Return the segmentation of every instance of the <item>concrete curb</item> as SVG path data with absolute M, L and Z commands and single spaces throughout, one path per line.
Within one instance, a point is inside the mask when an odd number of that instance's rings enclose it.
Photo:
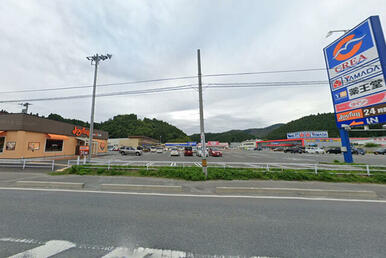
M 265 188 L 243 187 L 216 187 L 216 193 L 220 194 L 227 193 L 244 193 L 267 194 L 290 194 L 310 196 L 318 196 L 351 197 L 374 198 L 378 195 L 373 191 L 365 191 L 359 190 L 361 191 L 349 190 L 338 190 L 316 189 L 309 189 L 287 188 Z
M 85 184 L 83 183 L 62 182 L 42 181 L 17 181 L 16 184 L 17 186 L 24 187 L 39 187 L 50 188 L 69 189 L 83 189 Z
M 101 189 L 104 190 L 116 190 L 137 191 L 152 191 L 173 192 L 183 192 L 182 188 L 181 186 L 177 186 L 157 185 L 143 185 L 123 184 L 101 184 Z

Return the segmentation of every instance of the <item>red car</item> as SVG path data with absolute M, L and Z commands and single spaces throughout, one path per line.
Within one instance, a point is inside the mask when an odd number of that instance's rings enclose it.
M 220 150 L 212 148 L 210 148 L 209 151 L 209 155 L 215 157 L 222 157 L 222 152 Z
M 184 156 L 193 156 L 193 152 L 192 147 L 185 147 L 184 152 Z

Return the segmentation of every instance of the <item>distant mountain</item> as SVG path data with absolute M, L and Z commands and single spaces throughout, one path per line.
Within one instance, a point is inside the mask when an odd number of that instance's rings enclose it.
M 233 142 L 239 142 L 251 139 L 260 138 L 262 138 L 270 132 L 278 128 L 284 124 L 275 124 L 264 128 L 254 128 L 243 130 L 232 130 L 220 133 L 205 133 L 205 137 L 207 141 Z M 189 136 L 193 142 L 194 141 L 199 142 L 200 140 L 200 134 L 194 134 Z
M 254 136 L 257 138 L 264 138 L 267 134 L 285 124 L 283 123 L 279 123 L 263 128 L 254 128 L 243 130 L 242 131 L 246 133 Z

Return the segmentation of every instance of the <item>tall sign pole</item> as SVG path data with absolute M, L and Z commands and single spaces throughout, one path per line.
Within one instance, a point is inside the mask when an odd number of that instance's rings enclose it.
M 198 77 L 199 97 L 199 102 L 200 122 L 200 129 L 201 143 L 202 163 L 202 169 L 205 176 L 207 179 L 207 170 L 206 149 L 205 135 L 204 126 L 204 121 L 203 108 L 202 87 L 202 81 L 201 64 L 200 49 L 198 49 L 197 52 L 198 73 Z
M 371 16 L 352 29 L 345 31 L 345 34 L 324 48 L 324 52 L 332 99 L 334 107 L 336 123 L 340 133 L 345 162 L 349 163 L 353 162 L 348 132 L 351 128 L 359 126 L 366 128 L 370 125 L 386 123 L 386 46 L 380 21 L 379 16 Z
M 93 90 L 92 100 L 91 113 L 90 123 L 89 140 L 89 147 L 88 160 L 91 161 L 92 155 L 93 138 L 94 124 L 95 103 L 96 92 L 96 88 L 97 74 L 99 61 L 109 59 L 111 59 L 112 55 L 110 54 L 105 55 L 101 55 L 95 54 L 94 56 L 90 56 L 86 58 L 92 62 L 90 63 L 95 65 L 94 75 Z

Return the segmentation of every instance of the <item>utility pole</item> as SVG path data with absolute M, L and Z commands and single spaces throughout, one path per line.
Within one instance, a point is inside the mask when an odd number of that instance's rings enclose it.
M 28 114 L 28 109 L 29 105 L 32 105 L 32 103 L 31 103 L 25 102 L 27 103 L 20 103 L 19 105 L 23 106 L 26 108 L 22 109 L 22 113 L 27 114 Z
M 198 72 L 198 76 L 199 96 L 199 102 L 200 122 L 200 130 L 201 140 L 202 160 L 202 168 L 204 175 L 205 173 L 205 178 L 207 178 L 207 170 L 206 149 L 205 135 L 204 126 L 204 121 L 203 108 L 202 87 L 202 81 L 201 64 L 200 49 L 198 49 L 197 52 Z
M 91 113 L 90 123 L 89 138 L 89 149 L 88 160 L 91 161 L 92 155 L 93 138 L 94 124 L 95 101 L 96 92 L 96 88 L 97 74 L 99 61 L 102 60 L 111 59 L 112 55 L 110 54 L 105 55 L 101 55 L 95 54 L 94 56 L 90 56 L 86 58 L 91 61 L 91 65 L 95 65 L 94 75 L 93 90 L 92 100 Z

